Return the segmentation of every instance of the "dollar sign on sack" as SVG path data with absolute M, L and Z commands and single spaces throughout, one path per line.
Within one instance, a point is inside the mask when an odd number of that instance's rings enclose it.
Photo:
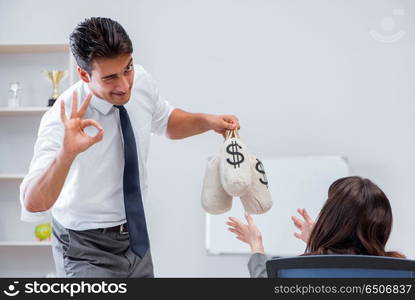
M 243 148 L 235 141 L 231 141 L 231 144 L 228 145 L 226 149 L 227 153 L 231 154 L 232 156 L 232 160 L 228 159 L 229 158 L 226 159 L 228 163 L 234 166 L 234 168 L 240 167 L 240 165 L 244 160 L 244 155 L 238 151 Z
M 257 160 L 257 163 L 255 167 L 258 172 L 262 174 L 263 174 L 263 180 L 261 177 L 259 180 L 262 184 L 266 185 L 268 189 L 268 183 L 264 168 L 262 163 L 259 159 L 255 159 Z

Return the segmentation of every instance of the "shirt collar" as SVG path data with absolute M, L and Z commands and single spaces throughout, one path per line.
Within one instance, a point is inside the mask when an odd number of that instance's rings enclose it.
M 94 95 L 93 95 L 91 99 L 90 105 L 100 112 L 105 115 L 109 113 L 109 112 L 113 106 L 113 104 L 109 103 L 107 100 L 103 99 L 100 98 Z M 90 90 L 87 84 L 85 83 L 83 83 L 85 94 L 86 95 L 90 94 Z

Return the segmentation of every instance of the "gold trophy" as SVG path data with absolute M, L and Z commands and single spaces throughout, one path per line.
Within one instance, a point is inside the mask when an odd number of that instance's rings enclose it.
M 52 93 L 52 97 L 48 100 L 48 106 L 52 106 L 59 96 L 60 95 L 59 86 L 60 82 L 66 78 L 68 74 L 68 72 L 67 71 L 57 70 L 54 70 L 50 71 L 45 71 L 43 72 L 46 77 L 51 81 L 53 89 Z

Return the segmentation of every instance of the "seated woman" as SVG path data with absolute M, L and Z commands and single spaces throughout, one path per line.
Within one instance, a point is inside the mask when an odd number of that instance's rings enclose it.
M 380 188 L 368 179 L 354 176 L 338 179 L 329 187 L 328 198 L 320 212 L 315 224 L 304 208 L 298 210 L 303 219 L 292 217 L 295 226 L 300 229 L 301 233 L 295 233 L 296 237 L 303 240 L 307 244 L 304 255 L 345 254 L 364 255 L 387 256 L 404 258 L 405 256 L 397 252 L 386 252 L 385 246 L 391 232 L 392 224 L 392 210 L 388 199 Z M 234 217 L 230 217 L 228 223 L 230 231 L 236 234 L 236 238 L 250 245 L 252 253 L 248 266 L 251 277 L 266 277 L 265 264 L 267 260 L 264 251 L 261 234 L 250 215 L 245 214 L 247 225 Z

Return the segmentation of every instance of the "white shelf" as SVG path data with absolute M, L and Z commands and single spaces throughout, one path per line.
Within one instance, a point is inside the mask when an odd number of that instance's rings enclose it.
M 33 145 L 36 135 L 38 125 L 37 121 L 51 108 L 47 106 L 47 97 L 42 96 L 44 100 L 39 99 L 40 95 L 50 95 L 50 84 L 43 80 L 39 74 L 42 69 L 60 69 L 69 71 L 69 87 L 77 80 L 76 62 L 70 50 L 68 42 L 63 42 L 59 40 L 53 43 L 44 43 L 40 42 L 29 44 L 0 44 L 0 64 L 4 74 L 1 79 L 4 84 L 19 79 L 28 94 L 22 94 L 22 98 L 29 100 L 32 95 L 38 95 L 34 102 L 25 102 L 19 107 L 15 108 L 7 107 L 7 98 L 2 98 L 0 109 L 0 144 L 8 142 L 7 138 L 12 134 L 10 141 L 5 150 L 1 151 L 2 157 L 0 164 L 3 168 L 0 174 L 0 221 L 7 227 L 0 231 L 0 277 L 18 277 L 24 276 L 35 277 L 44 276 L 54 269 L 54 263 L 51 254 L 51 240 L 37 241 L 35 234 L 35 224 L 20 221 L 21 211 L 21 205 L 18 199 L 18 186 L 22 181 L 29 166 L 29 159 L 32 154 Z M 50 214 L 38 221 L 44 223 L 50 222 Z M 31 259 L 28 263 L 24 264 L 29 254 Z M 8 132 L 11 127 L 13 132 Z
M 73 85 L 76 75 L 76 67 L 77 65 L 75 59 L 71 53 L 69 43 L 65 42 L 66 43 L 45 43 L 23 44 L 0 44 L 0 54 L 7 54 L 5 55 L 14 54 L 41 54 L 57 52 L 66 53 L 68 54 L 68 60 L 69 82 L 69 86 Z
M 0 174 L 0 180 L 22 180 L 25 176 L 25 174 Z
M 4 107 L 0 107 L 0 116 L 8 116 L 27 115 L 42 115 L 51 107 L 22 107 L 14 108 Z
M 31 247 L 33 246 L 38 247 L 47 246 L 51 246 L 51 242 L 49 241 L 22 241 L 16 242 L 18 241 L 12 242 L 13 241 L 8 242 L 2 241 L 4 242 L 0 242 L 0 247 L 8 246 L 12 247 L 21 246 L 26 246 Z
M 0 45 L 0 53 L 41 53 L 60 52 L 64 52 L 69 51 L 69 45 L 64 43 L 60 44 L 4 44 Z

